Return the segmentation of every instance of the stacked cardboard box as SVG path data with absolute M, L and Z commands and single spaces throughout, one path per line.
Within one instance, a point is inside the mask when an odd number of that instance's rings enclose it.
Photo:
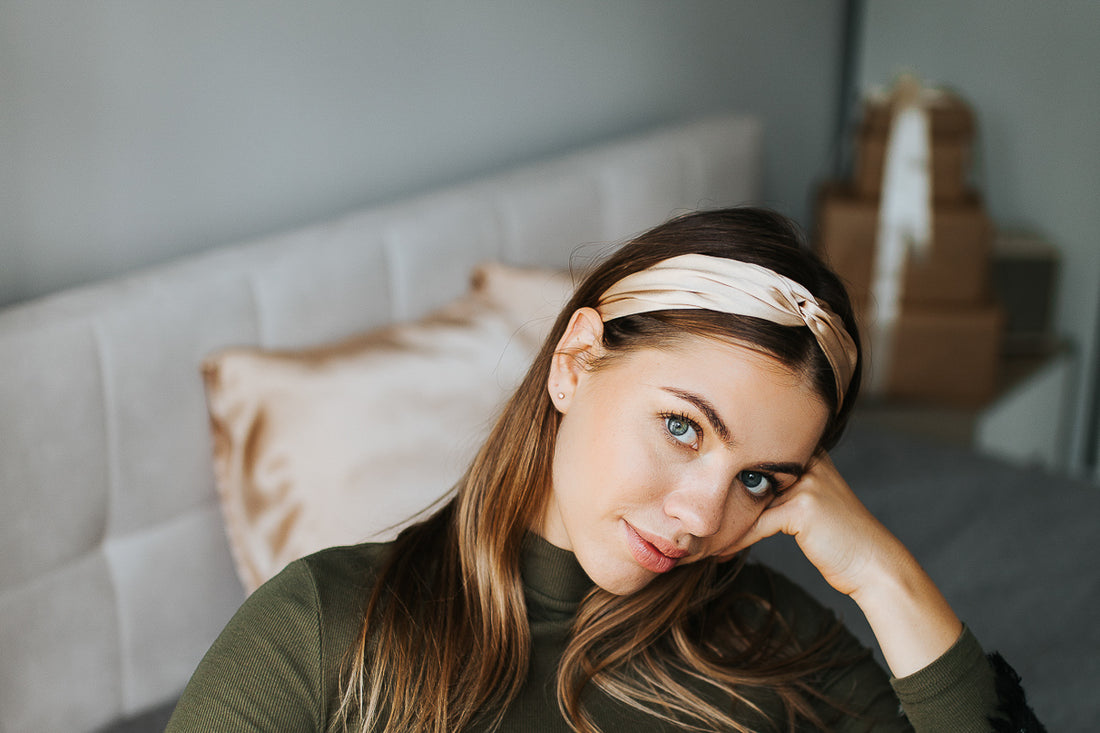
M 991 260 L 994 231 L 980 196 L 968 186 L 968 170 L 974 132 L 973 114 L 958 97 L 942 93 L 927 102 L 931 135 L 932 241 L 923 255 L 909 254 L 901 281 L 900 316 L 890 329 L 889 354 L 866 353 L 872 369 L 885 364 L 885 374 L 876 374 L 879 396 L 952 405 L 977 405 L 989 400 L 995 392 L 1004 317 L 990 295 Z M 860 318 L 863 335 L 871 333 L 872 278 L 876 257 L 882 173 L 893 107 L 889 101 L 867 102 L 856 146 L 856 160 L 852 181 L 826 184 L 819 193 L 816 248 L 846 282 Z
M 932 191 L 934 200 L 948 202 L 966 198 L 970 193 L 967 185 L 975 127 L 974 118 L 968 106 L 956 95 L 941 93 L 926 97 L 923 105 L 927 111 L 931 135 Z M 892 118 L 892 107 L 889 100 L 878 100 L 865 103 L 863 120 L 857 134 L 854 182 L 859 196 L 876 198 L 880 191 L 888 137 Z

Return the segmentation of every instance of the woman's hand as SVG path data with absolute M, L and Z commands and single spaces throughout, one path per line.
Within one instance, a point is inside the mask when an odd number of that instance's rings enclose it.
M 878 569 L 885 565 L 892 565 L 898 554 L 907 554 L 905 548 L 866 508 L 851 490 L 826 453 L 822 452 L 814 456 L 806 472 L 797 483 L 777 497 L 760 516 L 755 524 L 734 549 L 743 549 L 764 538 L 780 533 L 793 536 L 801 550 L 834 589 L 847 595 L 856 594 L 862 587 L 875 582 Z
M 867 510 L 840 475 L 827 454 L 817 454 L 805 474 L 766 509 L 734 549 L 742 549 L 764 538 L 780 533 L 792 535 L 803 553 L 833 588 L 853 598 L 867 618 L 894 676 L 901 677 L 919 670 L 943 654 L 958 639 L 963 627 L 938 589 L 901 542 Z

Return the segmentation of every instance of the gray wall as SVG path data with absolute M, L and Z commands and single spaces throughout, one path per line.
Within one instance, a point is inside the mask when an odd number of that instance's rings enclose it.
M 759 114 L 766 124 L 766 201 L 807 222 L 811 182 L 827 171 L 840 47 L 841 1 L 622 0 L 314 1 L 2 0 L 0 15 L 0 305 L 315 219 L 650 126 L 711 111 L 737 109 Z
M 1054 0 L 1040 3 L 1029 0 L 931 0 L 915 3 L 904 0 L 868 0 L 858 78 L 863 86 L 889 83 L 897 72 L 909 68 L 928 80 L 957 88 L 976 108 L 980 130 L 979 184 L 997 225 L 1041 233 L 1062 252 L 1062 275 L 1057 307 L 1057 327 L 1079 350 L 1072 463 L 1081 464 L 1087 410 L 1097 367 L 1097 324 L 1100 289 L 1100 89 L 1095 71 L 1100 65 L 1100 4 L 1092 0 Z

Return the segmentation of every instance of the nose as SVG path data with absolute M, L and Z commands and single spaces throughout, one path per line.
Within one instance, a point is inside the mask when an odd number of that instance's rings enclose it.
M 711 536 L 719 532 L 724 523 L 730 486 L 730 482 L 722 475 L 711 472 L 703 475 L 697 474 L 684 476 L 675 488 L 665 496 L 664 510 L 667 515 L 679 521 L 682 529 L 694 536 L 702 538 Z

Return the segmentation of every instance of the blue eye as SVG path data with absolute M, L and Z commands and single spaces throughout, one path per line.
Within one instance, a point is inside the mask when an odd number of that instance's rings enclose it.
M 742 471 L 738 476 L 741 483 L 749 492 L 755 496 L 762 496 L 766 494 L 774 488 L 772 479 L 767 475 L 763 473 L 752 471 Z
M 669 415 L 665 417 L 665 425 L 668 432 L 673 438 L 687 446 L 693 446 L 697 444 L 698 440 L 698 431 L 694 423 L 690 420 L 682 416 L 674 415 Z

